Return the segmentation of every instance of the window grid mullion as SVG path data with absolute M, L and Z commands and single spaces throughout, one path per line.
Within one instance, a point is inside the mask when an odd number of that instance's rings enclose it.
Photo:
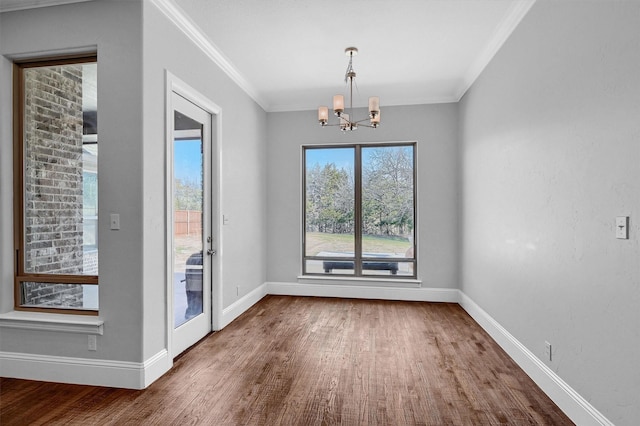
M 362 276 L 362 205 L 362 175 L 361 152 L 361 145 L 356 145 L 354 154 L 355 156 L 355 171 L 354 216 L 354 229 L 355 251 L 354 272 L 355 276 Z

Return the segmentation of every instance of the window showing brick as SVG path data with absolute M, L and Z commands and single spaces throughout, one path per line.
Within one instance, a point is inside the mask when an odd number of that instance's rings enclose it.
M 98 307 L 98 250 L 97 227 L 98 210 L 97 173 L 97 65 L 94 57 L 71 60 L 67 59 L 16 64 L 15 73 L 17 127 L 16 142 L 16 193 L 22 196 L 17 197 L 16 234 L 16 254 L 18 258 L 16 274 L 16 309 L 55 309 L 77 313 L 95 312 Z

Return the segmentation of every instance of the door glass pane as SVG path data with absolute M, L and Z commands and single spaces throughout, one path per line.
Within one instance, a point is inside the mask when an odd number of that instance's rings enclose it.
M 363 258 L 376 258 L 381 262 L 368 262 L 363 269 L 377 271 L 381 273 L 396 274 L 398 270 L 398 263 L 384 262 L 384 258 L 413 258 L 414 212 L 414 163 L 412 146 L 389 146 L 385 147 L 362 147 L 362 235 Z
M 203 204 L 203 157 L 202 124 L 175 110 L 174 153 L 173 199 L 174 213 L 174 290 L 174 326 L 178 327 L 203 312 L 203 233 L 202 226 Z
M 305 149 L 305 179 L 306 185 L 305 216 L 305 256 L 340 257 L 354 257 L 355 248 L 354 229 L 354 148 Z M 319 263 L 317 268 L 323 268 Z

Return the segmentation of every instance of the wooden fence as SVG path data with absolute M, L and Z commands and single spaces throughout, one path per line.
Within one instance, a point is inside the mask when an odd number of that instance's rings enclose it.
M 202 211 L 182 210 L 176 210 L 174 214 L 174 232 L 176 236 L 183 235 L 197 235 L 201 233 L 202 227 Z

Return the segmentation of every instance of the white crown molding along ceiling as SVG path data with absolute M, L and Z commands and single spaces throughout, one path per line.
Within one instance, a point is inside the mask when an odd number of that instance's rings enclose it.
M 52 6 L 75 3 L 85 2 L 90 0 L 0 0 L 0 12 L 6 12 L 29 9 Z
M 452 102 L 458 102 L 479 76 L 509 37 L 533 5 L 536 0 L 527 1 L 512 3 L 510 10 L 505 18 L 495 31 L 485 48 L 478 56 L 466 73 L 462 83 L 457 91 L 456 99 Z
M 396 94 L 392 89 L 384 94 L 376 86 L 376 79 L 383 71 L 360 66 L 360 57 L 355 58 L 354 67 L 358 73 L 358 79 L 361 75 L 371 78 L 365 83 L 361 82 L 359 90 L 368 95 L 373 94 L 380 95 L 381 106 L 444 103 L 458 102 L 494 57 L 533 5 L 536 0 L 512 0 L 506 3 L 507 7 L 496 12 L 500 16 L 490 16 L 494 20 L 485 25 L 491 25 L 490 35 L 471 54 L 461 58 L 452 58 L 460 63 L 454 76 L 447 82 L 429 81 L 426 75 L 424 82 L 402 82 L 405 73 L 402 69 L 392 74 L 397 75 L 398 81 L 422 90 L 398 90 Z M 268 112 L 304 110 L 316 109 L 319 104 L 327 102 L 333 94 L 330 89 L 314 88 L 307 89 L 302 86 L 291 86 L 291 90 L 302 95 L 285 98 L 267 93 L 267 88 L 254 81 L 217 45 L 202 27 L 198 25 L 188 12 L 174 0 L 150 0 L 150 2 L 193 42 L 197 47 L 259 105 Z M 88 1 L 93 0 L 0 0 L 0 12 L 4 12 Z M 339 66 L 335 71 L 335 76 L 322 77 L 323 83 L 339 85 L 343 66 L 341 61 Z M 235 58 L 243 60 L 244 68 L 249 68 L 245 57 L 239 57 L 235 47 L 230 53 L 236 54 Z M 334 56 L 346 64 L 346 60 L 341 51 L 337 51 Z M 286 0 L 278 0 L 272 5 L 289 6 Z M 288 64 L 275 58 L 277 65 L 286 68 Z M 185 1 L 185 6 L 197 4 L 197 0 Z M 409 50 L 419 49 L 417 41 Z M 210 3 L 202 2 L 205 7 L 215 7 Z M 306 51 L 303 55 L 314 55 L 314 51 Z M 273 43 L 273 37 L 264 37 L 270 39 L 264 43 Z M 362 56 L 371 54 L 371 49 L 366 53 L 362 51 Z M 261 42 L 258 37 L 253 37 L 255 43 Z M 444 35 L 442 43 L 446 43 L 448 39 Z M 493 2 L 488 5 L 506 4 Z M 330 53 L 333 61 L 333 47 Z M 303 72 L 294 74 L 299 77 Z M 273 78 L 288 78 L 278 76 Z
M 279 103 L 271 101 L 247 78 L 243 74 L 234 64 L 181 7 L 176 4 L 175 0 L 152 0 L 153 4 L 157 6 L 167 17 L 209 57 L 228 74 L 231 79 L 236 83 L 264 109 L 269 112 L 317 109 L 317 104 L 299 103 Z M 396 105 L 426 104 L 458 102 L 481 73 L 533 5 L 536 0 L 517 0 L 509 3 L 509 7 L 499 23 L 495 28 L 484 48 L 479 51 L 464 74 L 458 79 L 459 83 L 452 91 L 450 95 L 431 94 L 410 98 L 406 97 L 399 102 L 395 101 Z M 358 69 L 357 57 L 354 67 L 363 73 L 372 71 L 364 69 Z M 374 89 L 366 88 L 367 92 L 377 93 Z M 327 100 L 320 98 L 315 102 L 322 102 Z M 333 93 L 328 92 L 326 97 L 329 98 Z M 385 105 L 383 97 L 380 104 Z M 338 74 L 343 70 L 337 69 Z M 342 51 L 335 54 L 341 55 Z
M 205 54 L 217 65 L 257 103 L 264 109 L 268 111 L 268 104 L 260 95 L 254 86 L 248 81 L 244 77 L 224 54 L 206 35 L 185 13 L 173 0 L 150 0 L 154 5 L 170 20 Z

